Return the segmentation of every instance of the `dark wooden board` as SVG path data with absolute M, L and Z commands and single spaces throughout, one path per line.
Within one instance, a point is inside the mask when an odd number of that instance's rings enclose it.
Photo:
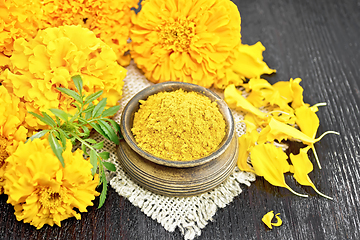
M 312 189 L 297 185 L 289 175 L 286 179 L 287 183 L 296 190 L 311 195 L 306 199 L 292 195 L 288 190 L 274 187 L 260 178 L 248 188 L 244 186 L 244 192 L 225 208 L 218 211 L 212 220 L 202 232 L 198 240 L 232 239 L 360 239 L 360 164 L 359 137 L 360 71 L 359 67 L 360 59 L 360 1 L 314 0 L 293 1 L 249 0 L 236 1 L 242 18 L 242 43 L 252 44 L 261 41 L 267 49 L 264 54 L 265 61 L 278 72 L 274 75 L 265 77 L 271 82 L 299 77 L 303 79 L 304 101 L 311 104 L 326 102 L 329 106 L 320 108 L 318 115 L 320 119 L 319 134 L 331 129 L 340 132 L 341 136 L 329 135 L 315 145 L 323 167 L 321 171 L 315 165 L 310 177 L 321 192 L 334 197 L 333 201 L 319 197 Z M 62 228 L 46 226 L 39 230 L 16 220 L 12 205 L 6 204 L 7 196 L 0 196 L 0 239 L 154 239 L 158 240 L 182 239 L 179 229 L 170 234 L 159 224 L 144 214 L 127 200 L 117 194 L 114 190 L 110 189 L 104 208 L 88 207 L 89 212 L 82 214 L 82 220 L 69 219 L 62 222 Z M 281 227 L 270 230 L 261 222 L 262 215 L 271 210 L 280 213 L 284 223 Z

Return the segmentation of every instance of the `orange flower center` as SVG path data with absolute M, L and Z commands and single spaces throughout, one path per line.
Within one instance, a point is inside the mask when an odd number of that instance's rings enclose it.
M 60 188 L 59 192 L 56 192 L 49 188 L 45 188 L 45 189 L 40 190 L 39 195 L 39 201 L 43 207 L 48 208 L 55 208 L 61 205 L 61 204 L 63 200 L 63 190 Z
M 169 50 L 171 50 L 179 52 L 183 52 L 188 50 L 191 40 L 195 35 L 195 24 L 184 19 L 178 19 L 178 21 L 169 21 L 162 25 L 157 28 L 159 32 L 159 37 L 163 46 Z
M 5 162 L 5 161 L 9 156 L 8 152 L 6 151 L 7 145 L 7 141 L 4 137 L 0 136 L 0 168 L 2 167 Z

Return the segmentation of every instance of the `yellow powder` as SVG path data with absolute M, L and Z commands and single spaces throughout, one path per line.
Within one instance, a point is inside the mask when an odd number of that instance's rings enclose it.
M 148 97 L 148 99 L 140 101 L 140 109 L 135 113 L 132 131 L 140 148 L 158 157 L 165 159 L 179 161 L 188 161 L 204 157 L 215 151 L 225 135 L 225 121 L 219 110 L 216 102 L 213 102 L 207 97 L 195 92 L 187 92 L 182 89 L 170 92 L 161 92 Z

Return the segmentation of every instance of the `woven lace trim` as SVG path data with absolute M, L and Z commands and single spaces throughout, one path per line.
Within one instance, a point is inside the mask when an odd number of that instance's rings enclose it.
M 203 229 L 215 214 L 218 208 L 223 208 L 242 192 L 241 186 L 242 184 L 250 186 L 250 182 L 255 180 L 255 174 L 240 171 L 237 167 L 226 181 L 211 191 L 197 196 L 180 198 L 176 197 L 168 197 L 156 194 L 144 189 L 132 181 L 126 173 L 122 169 L 118 162 L 115 145 L 106 140 L 104 150 L 110 151 L 110 161 L 116 165 L 118 171 L 111 173 L 107 172 L 107 177 L 111 185 L 119 195 L 125 197 L 135 206 L 139 207 L 145 214 L 158 222 L 168 231 L 173 232 L 178 226 L 185 239 L 193 239 L 201 234 L 201 229 Z M 123 97 L 120 102 L 121 108 L 119 112 L 115 115 L 114 120 L 120 123 L 121 114 L 122 110 L 128 101 L 138 92 L 146 87 L 152 85 L 132 62 L 127 68 L 127 76 L 124 80 Z M 234 118 L 236 125 L 236 132 L 239 137 L 245 133 L 245 126 L 238 121 L 243 120 L 243 114 L 237 112 L 233 112 Z M 101 136 L 97 134 L 93 137 L 97 140 L 103 140 Z M 218 96 L 222 96 L 222 92 L 217 92 Z

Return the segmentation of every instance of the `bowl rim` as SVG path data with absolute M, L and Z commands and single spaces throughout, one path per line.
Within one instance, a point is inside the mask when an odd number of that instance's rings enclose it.
M 206 163 L 220 156 L 229 146 L 234 136 L 234 120 L 231 112 L 224 100 L 215 93 L 209 89 L 195 84 L 172 81 L 159 83 L 147 87 L 135 94 L 128 102 L 125 106 L 121 115 L 120 126 L 123 137 L 127 143 L 136 153 L 148 160 L 161 165 L 180 168 L 195 167 Z M 146 100 L 151 95 L 153 95 L 159 92 L 167 91 L 170 92 L 181 88 L 186 91 L 195 91 L 210 98 L 211 101 L 217 101 L 220 113 L 222 114 L 227 125 L 228 130 L 225 141 L 222 141 L 220 147 L 210 154 L 204 157 L 188 161 L 180 161 L 170 160 L 158 157 L 140 148 L 137 144 L 131 131 L 131 126 L 127 127 L 127 123 L 132 124 L 134 114 L 138 111 L 140 105 L 139 100 Z

